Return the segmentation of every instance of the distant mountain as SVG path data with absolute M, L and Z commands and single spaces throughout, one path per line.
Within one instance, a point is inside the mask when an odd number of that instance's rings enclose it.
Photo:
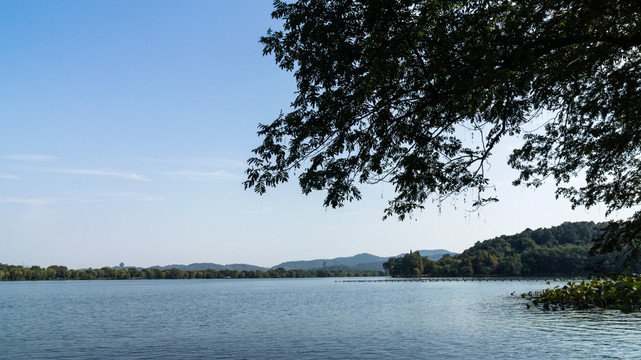
M 388 260 L 386 258 L 377 256 L 366 253 L 362 253 L 351 257 L 342 257 L 331 259 L 317 259 L 313 260 L 291 261 L 285 262 L 272 267 L 273 268 L 284 268 L 287 270 L 299 270 L 297 269 L 306 270 L 319 269 L 331 267 L 339 265 L 345 266 L 349 268 L 354 267 L 358 265 L 372 263 L 379 263 L 380 261 L 382 271 L 382 263 Z
M 229 265 L 225 265 L 225 269 L 229 269 L 233 270 L 242 271 L 246 270 L 249 271 L 255 271 L 257 270 L 264 271 L 268 270 L 268 268 L 247 264 L 227 264 Z
M 342 257 L 331 259 L 323 259 L 292 261 L 285 262 L 270 268 L 275 269 L 282 267 L 287 270 L 311 270 L 318 269 L 335 270 L 358 271 L 383 270 L 383 263 L 388 261 L 389 257 L 381 257 L 366 253 L 363 253 L 349 257 Z M 193 263 L 188 265 L 178 264 L 174 264 L 163 266 L 152 266 L 151 269 L 167 270 L 176 268 L 187 271 L 200 271 L 209 269 L 220 270 L 255 271 L 256 270 L 267 271 L 269 268 L 262 267 L 248 264 L 230 264 L 224 265 L 213 263 Z M 445 254 L 454 255 L 457 254 L 446 250 L 439 249 L 437 250 L 419 250 L 421 255 L 435 261 L 439 259 Z M 405 255 L 401 254 L 398 257 Z
M 218 271 L 223 270 L 252 271 L 257 270 L 266 271 L 268 268 L 245 264 L 233 264 L 223 265 L 212 263 L 193 263 L 188 265 L 176 264 L 169 265 L 163 266 L 153 266 L 150 268 L 155 268 L 161 270 L 168 270 L 174 268 L 176 268 L 187 271 L 198 271 L 210 269 L 213 269 Z
M 453 256 L 458 254 L 456 253 L 442 249 L 439 249 L 435 250 L 419 250 L 420 255 L 426 257 L 431 260 L 433 261 L 437 261 L 443 257 L 444 255 L 448 255 Z M 403 256 L 406 254 L 402 254 Z
M 366 253 L 362 253 L 351 257 L 342 257 L 331 259 L 320 259 L 301 261 L 288 261 L 272 267 L 274 269 L 282 267 L 286 270 L 299 270 L 328 269 L 328 270 L 340 268 L 340 269 L 356 271 L 379 270 L 383 270 L 383 263 L 388 261 L 389 257 L 381 257 Z M 439 249 L 437 250 L 420 250 L 421 256 L 426 256 L 431 260 L 437 260 L 446 254 L 453 255 L 457 254 L 446 250 Z M 397 256 L 403 256 L 403 254 Z

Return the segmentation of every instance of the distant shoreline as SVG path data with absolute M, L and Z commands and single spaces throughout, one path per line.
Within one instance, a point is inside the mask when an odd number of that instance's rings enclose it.
M 388 275 L 384 270 L 353 271 L 345 270 L 328 270 L 324 269 L 304 270 L 287 270 L 283 268 L 264 270 L 217 270 L 213 269 L 201 270 L 183 270 L 176 268 L 162 270 L 155 268 L 138 269 L 133 267 L 127 268 L 113 268 L 105 267 L 98 269 L 73 270 L 66 267 L 53 265 L 47 268 L 41 268 L 37 266 L 28 268 L 19 266 L 0 264 L 0 281 L 34 281 L 77 280 L 146 280 L 169 279 L 228 279 L 251 278 L 302 278 L 337 277 L 378 277 Z

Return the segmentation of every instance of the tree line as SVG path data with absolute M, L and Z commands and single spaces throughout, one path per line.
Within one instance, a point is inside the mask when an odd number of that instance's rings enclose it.
M 155 268 L 138 269 L 134 267 L 126 268 L 113 268 L 107 267 L 75 270 L 62 266 L 54 265 L 44 268 L 37 266 L 28 267 L 0 264 L 0 280 L 114 280 L 137 279 L 202 279 L 241 278 L 299 278 L 332 277 L 390 276 L 397 277 L 442 276 L 579 276 L 611 274 L 621 269 L 622 261 L 621 253 L 591 255 L 590 250 L 593 240 L 601 236 L 603 224 L 596 224 L 592 222 L 568 222 L 559 226 L 534 230 L 528 229 L 518 234 L 498 237 L 480 242 L 458 255 L 446 255 L 437 261 L 421 256 L 419 252 L 410 252 L 401 257 L 393 257 L 383 264 L 384 270 L 362 271 L 354 271 L 347 269 L 288 270 L 281 268 L 265 270 L 184 270 L 176 268 L 162 270 Z M 637 264 L 628 269 L 634 272 L 641 272 L 641 267 Z
M 0 281 L 6 281 L 13 280 L 17 281 L 40 280 L 117 280 L 140 279 L 226 279 L 249 278 L 305 278 L 328 277 L 352 277 L 385 276 L 385 271 L 358 271 L 318 269 L 314 270 L 287 270 L 283 268 L 271 269 L 265 271 L 259 270 L 217 270 L 213 269 L 201 270 L 184 270 L 176 268 L 162 270 L 154 268 L 139 269 L 134 267 L 124 268 L 116 268 L 104 267 L 97 269 L 92 268 L 75 270 L 63 266 L 53 265 L 45 268 L 38 266 L 27 267 L 12 265 L 0 264 Z
M 603 224 L 596 224 L 592 222 L 568 222 L 556 227 L 534 230 L 528 229 L 518 234 L 498 237 L 477 243 L 462 253 L 454 256 L 447 255 L 437 261 L 433 261 L 412 251 L 402 257 L 390 258 L 383 266 L 391 276 L 402 277 L 432 276 L 581 276 L 612 273 L 620 269 L 620 254 L 616 253 L 597 255 L 589 255 L 593 240 L 601 235 Z

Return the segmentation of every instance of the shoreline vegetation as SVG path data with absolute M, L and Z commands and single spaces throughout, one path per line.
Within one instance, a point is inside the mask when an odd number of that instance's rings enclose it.
M 512 236 L 503 236 L 477 243 L 462 253 L 451 257 L 447 255 L 436 261 L 432 261 L 412 251 L 402 257 L 391 258 L 383 265 L 392 277 L 413 277 L 420 279 L 424 276 L 442 277 L 447 276 L 480 276 L 501 278 L 522 276 L 529 277 L 551 276 L 555 278 L 575 279 L 563 286 L 522 294 L 522 298 L 544 310 L 589 309 L 615 309 L 626 313 L 641 311 L 641 276 L 636 274 L 641 273 L 639 263 L 627 264 L 621 260 L 625 258 L 624 250 L 607 254 L 591 255 L 590 250 L 595 240 L 602 235 L 603 224 L 599 225 L 591 222 L 567 223 L 548 229 L 528 230 Z M 592 279 L 587 280 L 576 281 L 576 279 Z
M 184 279 L 230 279 L 319 278 L 380 277 L 388 275 L 386 271 L 365 271 L 359 272 L 340 270 L 286 270 L 282 268 L 265 270 L 183 270 L 176 268 L 165 270 L 150 268 L 145 269 L 127 268 L 108 268 L 76 270 L 54 265 L 46 268 L 35 266 L 28 268 L 19 266 L 0 264 L 0 281 L 44 281 L 67 280 L 141 280 Z M 556 286 L 554 288 L 520 294 L 522 298 L 528 301 L 527 307 L 531 308 L 529 302 L 544 310 L 586 310 L 599 308 L 605 310 L 619 310 L 625 313 L 641 311 L 641 275 L 620 275 L 615 278 L 596 278 L 588 281 L 570 277 L 554 278 L 555 281 L 571 279 L 564 287 Z M 481 276 L 459 277 L 389 277 L 383 280 L 359 280 L 366 282 L 434 282 L 513 281 L 540 281 L 550 279 L 550 277 L 531 276 Z M 353 280 L 337 280 L 337 282 L 350 282 Z
M 638 264 L 626 270 L 627 275 L 606 275 L 621 274 L 620 254 L 615 253 L 590 256 L 590 248 L 594 239 L 602 234 L 602 225 L 591 222 L 568 222 L 548 229 L 526 230 L 518 234 L 508 236 L 504 235 L 477 243 L 462 253 L 453 256 L 447 255 L 436 261 L 411 251 L 403 256 L 389 258 L 381 270 L 330 269 L 326 268 L 308 270 L 279 268 L 264 270 L 244 270 L 222 269 L 195 270 L 124 267 L 73 270 L 63 266 L 54 265 L 44 268 L 37 266 L 28 267 L 0 264 L 0 281 L 73 280 L 183 279 L 304 278 L 333 277 L 337 278 L 390 276 L 389 281 L 457 281 L 570 280 L 565 286 L 522 294 L 522 298 L 544 310 L 586 309 L 599 308 L 620 310 L 624 312 L 641 311 L 641 276 L 628 274 L 641 273 Z
M 619 310 L 625 313 L 641 311 L 641 275 L 620 275 L 612 278 L 600 278 L 589 281 L 574 282 L 570 281 L 562 287 L 555 286 L 555 288 L 521 294 L 521 297 L 544 309 L 553 311 L 574 309 L 575 310 L 586 310 L 599 308 L 605 310 Z
M 64 266 L 54 265 L 44 268 L 37 266 L 28 267 L 0 264 L 0 280 L 5 280 L 130 279 L 135 278 L 152 279 L 215 278 L 276 278 L 390 276 L 395 277 L 460 277 L 464 278 L 503 277 L 584 279 L 591 275 L 610 274 L 615 273 L 618 266 L 617 254 L 591 256 L 589 252 L 594 239 L 600 236 L 604 225 L 591 222 L 567 222 L 558 226 L 533 230 L 527 229 L 518 234 L 501 236 L 476 243 L 471 247 L 459 254 L 442 256 L 439 260 L 432 260 L 416 251 L 396 257 L 391 257 L 378 268 L 360 269 L 354 267 L 339 265 L 309 269 L 281 266 L 269 269 L 217 269 L 143 268 L 118 266 L 92 269 L 71 270 Z M 641 274 L 641 270 L 631 269 Z
M 139 269 L 134 267 L 124 268 L 117 268 L 103 267 L 99 269 L 83 269 L 77 270 L 69 269 L 65 266 L 54 265 L 44 268 L 38 266 L 26 267 L 12 265 L 0 264 L 0 281 L 27 281 L 50 280 L 124 280 L 187 279 L 226 279 L 257 278 L 306 278 L 329 277 L 363 277 L 386 276 L 386 272 L 382 270 L 359 271 L 331 270 L 318 269 L 314 270 L 287 270 L 283 268 L 271 269 L 265 271 L 259 270 L 217 270 L 213 269 L 201 270 L 185 270 L 174 268 L 161 270 L 154 268 Z
M 529 229 L 513 235 L 503 235 L 477 243 L 459 254 L 452 256 L 445 255 L 435 262 L 415 251 L 411 251 L 403 256 L 390 258 L 382 265 L 392 277 L 417 277 L 424 276 L 439 277 L 443 276 L 450 277 L 490 276 L 511 277 L 585 278 L 615 273 L 621 269 L 621 253 L 591 255 L 590 251 L 595 239 L 599 238 L 605 225 L 592 222 L 567 222 L 558 226 L 533 230 Z M 640 268 L 631 271 L 641 272 Z

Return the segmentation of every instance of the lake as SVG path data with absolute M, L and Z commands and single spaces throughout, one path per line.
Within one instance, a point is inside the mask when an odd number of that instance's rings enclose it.
M 641 358 L 641 315 L 615 312 L 583 311 L 547 312 L 536 308 L 526 309 L 526 302 L 514 294 L 550 287 L 543 281 L 465 282 L 345 282 L 325 279 L 260 279 L 0 282 L 0 359 L 383 359 L 447 358 L 458 359 L 551 359 L 618 359 Z

